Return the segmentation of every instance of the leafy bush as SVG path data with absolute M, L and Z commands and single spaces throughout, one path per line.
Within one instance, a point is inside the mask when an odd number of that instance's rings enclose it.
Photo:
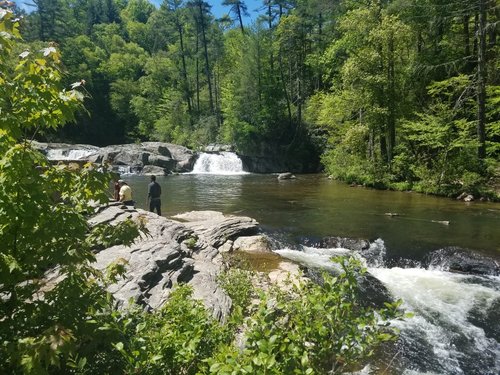
M 195 374 L 205 366 L 204 361 L 211 356 L 219 346 L 228 341 L 228 331 L 208 313 L 202 302 L 191 298 L 192 290 L 187 286 L 181 286 L 172 292 L 164 307 L 158 311 L 150 313 L 137 309 L 124 313 L 118 325 L 109 327 L 122 332 L 122 341 L 114 343 L 114 348 L 121 354 L 124 365 L 120 371 L 114 373 L 137 374 Z
M 11 13 L 0 9 L 0 81 L 4 90 L 0 91 L 0 195 L 0 333 L 0 372 L 5 374 L 26 373 L 42 374 L 55 372 L 59 368 L 64 374 L 68 360 L 75 357 L 76 353 L 87 350 L 92 337 L 99 336 L 97 327 L 87 324 L 95 311 L 106 309 L 111 302 L 104 290 L 106 282 L 102 274 L 91 267 L 90 263 L 94 258 L 92 250 L 97 243 L 115 242 L 120 235 L 120 241 L 126 244 L 138 235 L 137 227 L 125 223 L 104 231 L 102 227 L 91 228 L 87 222 L 87 216 L 94 211 L 90 201 L 103 203 L 108 201 L 106 192 L 111 175 L 88 165 L 80 167 L 50 165 L 46 158 L 27 142 L 18 143 L 22 138 L 58 126 L 73 119 L 83 97 L 75 89 L 67 91 L 60 88 L 59 55 L 55 47 L 48 47 L 37 53 L 28 51 L 23 53 L 15 64 L 10 54 L 18 41 L 18 26 Z M 124 226 L 128 236 L 122 236 Z
M 301 282 L 297 285 L 292 285 L 291 292 L 278 289 L 274 289 L 268 294 L 263 295 L 256 311 L 246 322 L 245 342 L 241 351 L 229 347 L 222 351 L 213 359 L 208 360 L 211 374 L 222 374 L 246 373 L 251 374 L 308 374 L 341 373 L 347 368 L 372 355 L 375 347 L 384 341 L 393 340 L 396 336 L 396 331 L 388 326 L 387 320 L 402 317 L 398 309 L 400 302 L 392 304 L 387 303 L 385 308 L 377 311 L 360 306 L 357 296 L 358 289 L 357 274 L 365 272 L 358 261 L 351 258 L 340 260 L 341 272 L 335 277 L 324 274 L 324 284 L 320 285 L 309 282 Z
M 87 217 L 95 211 L 91 202 L 105 203 L 108 199 L 106 192 L 111 175 L 90 165 L 75 168 L 63 165 L 53 166 L 23 138 L 48 128 L 54 128 L 72 120 L 83 97 L 74 90 L 61 90 L 58 52 L 52 47 L 42 50 L 41 55 L 23 53 L 19 62 L 13 63 L 10 55 L 19 35 L 11 13 L 0 10 L 0 81 L 6 89 L 0 92 L 0 230 L 0 374 L 133 374 L 261 373 L 324 372 L 333 367 L 335 371 L 369 355 L 372 347 L 378 343 L 392 338 L 393 334 L 379 325 L 379 320 L 399 316 L 392 304 L 377 312 L 361 308 L 355 298 L 357 264 L 352 261 L 342 263 L 344 272 L 334 279 L 326 277 L 324 286 L 305 283 L 293 288 L 293 293 L 276 290 L 263 297 L 258 309 L 248 320 L 245 349 L 241 352 L 233 342 L 234 325 L 222 325 L 212 318 L 200 301 L 193 300 L 190 288 L 182 286 L 172 292 L 165 306 L 157 312 L 149 313 L 137 307 L 124 311 L 118 310 L 113 297 L 105 290 L 124 270 L 125 262 L 119 260 L 103 274 L 92 267 L 94 249 L 119 243 L 130 244 L 139 234 L 139 226 L 126 222 L 114 227 L 100 225 L 92 228 L 87 223 Z M 240 308 L 249 305 L 252 289 L 247 274 L 231 272 L 220 280 Z

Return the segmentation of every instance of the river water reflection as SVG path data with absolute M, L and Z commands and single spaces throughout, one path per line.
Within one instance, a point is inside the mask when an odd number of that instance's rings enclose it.
M 426 269 L 417 262 L 408 262 L 406 267 L 392 267 L 386 258 L 422 259 L 428 252 L 449 246 L 468 248 L 500 259 L 500 206 L 492 203 L 473 202 L 468 204 L 449 199 L 410 193 L 383 191 L 354 187 L 329 180 L 322 175 L 299 175 L 296 180 L 278 181 L 275 175 L 234 175 L 188 174 L 157 178 L 164 191 L 161 211 L 167 216 L 191 210 L 215 210 L 230 214 L 245 215 L 255 218 L 272 238 L 278 240 L 276 252 L 282 256 L 312 268 L 333 268 L 332 256 L 346 253 L 341 249 L 320 249 L 299 245 L 305 238 L 331 236 L 365 238 L 372 241 L 371 248 L 378 249 L 383 256 L 380 263 L 368 267 L 368 271 L 384 285 L 377 289 L 389 291 L 394 298 L 403 300 L 403 310 L 414 313 L 414 318 L 392 322 L 401 332 L 397 342 L 385 347 L 369 366 L 374 374 L 407 375 L 495 375 L 500 373 L 500 276 L 478 276 L 448 272 L 437 266 Z M 148 177 L 130 176 L 128 180 L 133 189 L 137 207 L 146 207 Z M 399 214 L 392 217 L 386 213 Z
M 384 240 L 388 256 L 421 259 L 427 252 L 448 246 L 456 246 L 472 249 L 500 259 L 500 208 L 499 204 L 478 202 L 466 203 L 449 199 L 413 193 L 382 191 L 350 186 L 328 179 L 323 175 L 298 175 L 296 180 L 278 181 L 276 175 L 245 174 L 241 175 L 208 175 L 183 174 L 156 178 L 163 188 L 162 203 L 162 214 L 167 217 L 178 213 L 194 210 L 216 210 L 224 213 L 249 216 L 255 218 L 265 230 L 278 233 L 295 243 L 306 237 L 340 236 Z M 132 187 L 138 208 L 145 208 L 149 178 L 142 176 L 124 176 Z M 388 213 L 397 214 L 391 217 Z M 449 225 L 440 223 L 447 221 Z

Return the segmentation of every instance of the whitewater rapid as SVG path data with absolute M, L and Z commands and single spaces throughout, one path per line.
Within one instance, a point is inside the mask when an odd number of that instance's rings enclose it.
M 500 276 L 481 276 L 453 273 L 443 270 L 437 265 L 430 269 L 419 267 L 402 268 L 398 267 L 389 268 L 384 263 L 385 247 L 383 241 L 379 239 L 372 244 L 372 249 L 377 246 L 381 257 L 366 264 L 369 273 L 381 281 L 394 298 L 403 300 L 402 308 L 408 312 L 412 312 L 414 317 L 391 323 L 401 331 L 400 338 L 394 348 L 394 353 L 387 353 L 390 363 L 379 363 L 371 367 L 385 371 L 382 373 L 413 375 L 419 374 L 480 375 L 500 375 L 500 323 L 498 319 L 500 306 Z M 331 258 L 338 255 L 359 255 L 349 250 L 338 248 L 326 249 L 303 246 L 299 249 L 281 249 L 275 251 L 280 255 L 310 267 L 331 270 L 337 269 Z
M 218 153 L 204 153 L 200 154 L 193 167 L 192 174 L 206 174 L 229 175 L 233 175 L 248 174 L 244 171 L 242 160 L 233 152 L 222 152 Z

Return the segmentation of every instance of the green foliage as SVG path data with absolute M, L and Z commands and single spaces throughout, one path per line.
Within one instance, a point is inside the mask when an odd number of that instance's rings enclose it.
M 466 191 L 477 194 L 477 187 L 484 182 L 480 174 L 481 164 L 477 154 L 477 147 L 475 123 L 464 118 L 470 105 L 465 97 L 463 106 L 458 107 L 455 103 L 460 93 L 467 93 L 468 77 L 459 76 L 448 80 L 434 83 L 429 88 L 429 92 L 435 100 L 427 113 L 419 113 L 414 121 L 408 121 L 403 124 L 401 131 L 402 135 L 398 159 L 393 172 L 410 181 L 414 181 L 414 189 L 427 193 L 450 195 Z
M 24 135 L 31 135 L 60 127 L 61 125 L 74 119 L 74 113 L 84 96 L 76 90 L 63 90 L 59 88 L 62 79 L 58 66 L 60 62 L 60 54 L 53 46 L 49 46 L 38 52 L 26 50 L 19 55 L 19 60 L 14 63 L 15 59 L 11 54 L 16 51 L 16 41 L 20 36 L 17 23 L 13 19 L 13 14 L 0 8 L 0 31 L 2 35 L 0 39 L 0 85 L 1 89 L 0 100 L 0 128 L 6 130 L 17 139 Z M 78 87 L 80 83 L 74 83 L 73 88 Z
M 251 274 L 248 270 L 236 269 L 231 268 L 219 276 L 218 283 L 224 289 L 231 299 L 233 309 L 238 308 L 244 310 L 249 306 L 251 299 L 255 292 L 252 283 Z
M 17 26 L 10 13 L 0 10 L 0 49 L 2 56 L 1 84 L 7 89 L 0 92 L 0 110 L 5 121 L 0 122 L 0 291 L 3 300 L 0 306 L 0 372 L 12 374 L 19 373 L 44 374 L 65 368 L 69 359 L 84 348 L 99 328 L 89 326 L 88 321 L 96 311 L 109 307 L 110 301 L 104 289 L 106 284 L 101 274 L 90 266 L 94 256 L 91 250 L 97 244 L 117 241 L 125 226 L 134 238 L 138 233 L 136 227 L 125 224 L 104 230 L 100 227 L 90 228 L 87 222 L 88 215 L 94 212 L 95 204 L 108 202 L 107 189 L 111 175 L 95 169 L 92 165 L 66 165 L 51 166 L 43 155 L 33 149 L 28 141 L 18 143 L 20 137 L 58 127 L 73 118 L 83 96 L 74 90 L 79 84 L 73 85 L 73 90 L 67 91 L 60 88 L 61 78 L 58 65 L 58 52 L 52 47 L 42 50 L 42 56 L 31 57 L 25 52 L 13 70 L 6 62 L 18 42 Z M 125 237 L 120 240 L 130 245 L 132 237 Z
M 121 341 L 114 344 L 114 348 L 121 354 L 125 364 L 121 372 L 125 373 L 158 374 L 196 374 L 204 365 L 204 360 L 212 355 L 216 348 L 227 340 L 227 333 L 223 326 L 208 314 L 202 302 L 191 299 L 192 290 L 186 286 L 181 286 L 172 292 L 164 307 L 157 312 L 151 313 L 136 310 L 128 316 L 123 327 L 126 331 L 124 337 L 125 341 Z
M 219 374 L 246 373 L 253 374 L 304 374 L 341 373 L 347 368 L 373 354 L 373 350 L 378 344 L 396 338 L 394 328 L 388 327 L 387 320 L 403 317 L 398 310 L 399 302 L 387 304 L 385 308 L 377 311 L 362 307 L 357 300 L 357 276 L 364 271 L 359 262 L 352 259 L 338 259 L 342 271 L 335 277 L 323 275 L 324 281 L 322 285 L 306 282 L 293 285 L 290 291 L 274 289 L 268 296 L 263 296 L 255 312 L 246 323 L 245 346 L 241 352 L 229 349 L 219 353 L 217 357 L 208 361 L 210 365 L 210 373 Z

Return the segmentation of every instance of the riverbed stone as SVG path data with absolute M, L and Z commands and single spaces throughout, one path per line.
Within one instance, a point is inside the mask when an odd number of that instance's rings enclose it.
M 118 171 L 121 167 L 128 167 L 130 173 L 140 173 L 145 166 L 150 165 L 155 165 L 165 169 L 164 173 L 173 172 L 179 173 L 191 171 L 197 156 L 193 151 L 185 147 L 173 144 L 160 142 L 146 142 L 134 144 L 113 145 L 100 148 L 95 146 L 79 144 L 49 143 L 33 142 L 33 146 L 45 154 L 48 154 L 51 150 L 52 161 L 67 161 L 67 155 L 70 150 L 81 150 L 88 154 L 77 160 L 88 161 L 94 163 L 104 163 L 110 166 L 112 170 Z M 60 159 L 56 158 L 60 153 Z M 150 174 L 148 170 L 145 174 Z
M 257 221 L 247 217 L 227 216 L 215 211 L 192 212 L 180 215 L 185 221 L 168 219 L 150 212 L 125 206 L 116 201 L 106 207 L 98 209 L 97 214 L 88 220 L 90 226 L 109 224 L 115 225 L 125 220 L 130 220 L 143 224 L 146 231 L 136 238 L 131 246 L 117 245 L 103 249 L 96 249 L 96 261 L 93 266 L 103 271 L 112 264 L 118 262 L 126 265 L 126 273 L 107 289 L 113 294 L 120 306 L 125 307 L 132 301 L 141 305 L 148 310 L 158 309 L 165 304 L 174 286 L 180 283 L 188 283 L 193 289 L 193 297 L 201 300 L 217 319 L 225 321 L 229 313 L 232 301 L 218 284 L 217 279 L 224 266 L 218 247 L 239 237 L 257 229 Z
M 479 275 L 485 275 L 500 276 L 500 265 L 498 261 L 494 259 L 476 253 L 471 250 L 464 249 L 457 247 L 447 247 L 430 253 L 423 259 L 423 265 L 427 268 L 437 268 L 445 271 L 456 272 Z
M 176 162 L 172 158 L 160 155 L 150 155 L 148 159 L 148 164 L 149 164 L 164 168 L 168 170 L 174 170 L 176 165 Z
M 370 249 L 370 242 L 365 239 L 361 239 L 344 237 L 334 236 L 329 236 L 323 238 L 318 241 L 308 241 L 308 245 L 321 248 L 340 248 L 347 249 L 360 252 L 366 250 Z
M 162 176 L 168 174 L 168 169 L 163 168 L 159 166 L 153 165 L 145 165 L 142 169 L 141 174 L 146 175 L 151 175 Z
M 261 235 L 256 235 L 254 236 L 243 236 L 239 237 L 234 241 L 233 248 L 234 251 L 259 252 L 271 252 L 271 244 L 267 236 Z
M 295 179 L 296 177 L 296 176 L 289 172 L 284 172 L 286 173 L 280 173 L 277 178 L 279 179 L 277 180 L 286 180 Z

